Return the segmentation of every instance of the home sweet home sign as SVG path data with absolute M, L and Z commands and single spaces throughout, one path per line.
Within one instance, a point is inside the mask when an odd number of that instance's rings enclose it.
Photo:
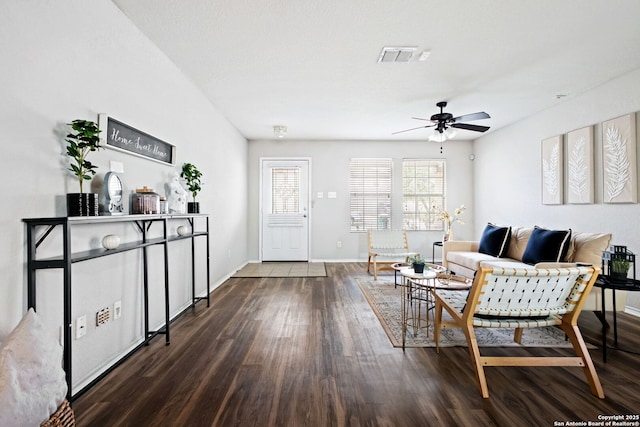
M 104 114 L 99 114 L 99 126 L 102 131 L 101 135 L 102 143 L 108 147 L 169 165 L 175 165 L 175 146 L 121 122 Z

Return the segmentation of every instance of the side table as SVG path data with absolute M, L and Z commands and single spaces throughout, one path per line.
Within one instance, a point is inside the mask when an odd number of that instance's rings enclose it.
M 438 246 L 442 248 L 443 246 L 443 242 L 441 241 L 437 241 L 432 244 L 432 263 L 435 263 L 435 247 Z M 444 265 L 444 262 L 443 263 Z
M 640 280 L 632 279 L 626 279 L 626 281 L 610 281 L 608 276 L 600 275 L 594 284 L 594 286 L 601 288 L 602 304 L 601 313 L 599 314 L 595 312 L 602 324 L 602 337 L 603 343 L 602 347 L 603 357 L 603 362 L 606 362 L 607 341 L 606 332 L 607 327 L 605 306 L 606 308 L 605 293 L 606 288 L 612 290 L 613 317 L 614 341 L 613 348 L 616 348 L 618 344 L 617 331 L 617 324 L 616 303 L 615 290 L 636 291 L 640 291 Z

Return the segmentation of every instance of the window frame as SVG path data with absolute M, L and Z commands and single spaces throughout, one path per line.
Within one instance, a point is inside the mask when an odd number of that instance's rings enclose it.
M 394 170 L 392 158 L 351 158 L 349 168 L 349 186 L 350 202 L 349 206 L 350 218 L 350 233 L 366 232 L 371 229 L 378 230 L 392 229 L 393 219 L 393 188 Z
M 402 162 L 402 219 L 403 229 L 410 231 L 444 231 L 444 223 L 439 214 L 446 205 L 446 191 L 447 187 L 446 170 L 446 159 L 420 158 L 404 158 Z M 418 175 L 418 166 L 428 171 L 432 168 L 441 168 L 440 174 L 422 176 Z M 441 184 L 429 183 L 433 180 L 441 180 Z M 418 201 L 426 199 L 422 204 L 422 210 Z M 413 163 L 413 168 L 410 168 L 409 163 Z M 425 191 L 418 191 L 418 189 L 425 189 Z M 408 173 L 411 169 L 413 173 Z

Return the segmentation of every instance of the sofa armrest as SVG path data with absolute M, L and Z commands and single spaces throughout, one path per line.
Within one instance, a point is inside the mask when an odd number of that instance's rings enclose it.
M 450 252 L 478 252 L 479 245 L 479 241 L 447 241 L 443 243 L 442 259 L 444 268 L 448 268 L 447 253 Z
M 454 251 L 459 252 L 477 252 L 479 247 L 479 241 L 448 241 L 443 243 L 443 252 L 452 252 Z

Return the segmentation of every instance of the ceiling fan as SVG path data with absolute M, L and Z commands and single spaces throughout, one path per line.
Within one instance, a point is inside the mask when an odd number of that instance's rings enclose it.
M 433 123 L 426 125 L 395 132 L 392 134 L 396 134 L 423 128 L 435 127 L 434 133 L 429 139 L 434 141 L 441 142 L 445 141 L 453 136 L 450 128 L 454 128 L 480 132 L 486 132 L 491 127 L 465 123 L 462 122 L 491 118 L 486 112 L 480 112 L 454 117 L 449 113 L 445 113 L 444 109 L 447 105 L 447 101 L 441 101 L 436 104 L 440 109 L 440 113 L 432 115 L 430 119 L 414 117 L 412 119 L 430 121 Z

